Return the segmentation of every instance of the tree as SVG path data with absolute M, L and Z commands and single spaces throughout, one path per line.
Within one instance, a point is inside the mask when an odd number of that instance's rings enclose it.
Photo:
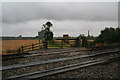
M 48 21 L 47 23 L 46 21 L 46 27 L 47 25 L 46 29 L 49 31 L 50 31 L 50 27 L 54 26 L 53 25 L 52 23 Z
M 120 42 L 120 37 L 119 39 L 120 32 L 120 28 L 115 28 L 109 27 L 111 28 L 106 28 L 100 32 L 102 33 L 97 37 L 96 42 L 100 42 L 101 43 L 106 42 L 113 43 Z
M 45 27 L 44 34 L 44 38 L 45 40 L 49 40 L 53 38 L 53 33 L 54 32 L 50 31 L 50 27 L 54 26 L 53 25 L 52 23 L 48 21 L 49 22 L 47 22 L 44 24 L 43 25 L 44 29 Z
M 116 37 L 117 35 L 117 40 L 120 44 L 120 27 L 118 27 L 117 29 L 116 27 L 117 34 Z

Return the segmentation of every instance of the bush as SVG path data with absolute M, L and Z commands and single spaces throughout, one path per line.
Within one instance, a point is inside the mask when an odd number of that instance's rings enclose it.
M 111 44 L 112 43 L 116 43 L 120 42 L 120 36 L 119 38 L 120 34 L 120 28 L 118 27 L 119 28 L 115 28 L 109 27 L 111 28 L 105 28 L 105 29 L 101 31 L 101 33 L 97 38 L 95 42 L 98 43 L 102 43 L 107 42 Z

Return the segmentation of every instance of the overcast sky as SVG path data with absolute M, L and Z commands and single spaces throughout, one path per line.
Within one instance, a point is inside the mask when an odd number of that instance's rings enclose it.
M 71 36 L 80 36 L 78 35 L 83 34 L 87 35 L 87 31 L 89 30 L 90 31 L 90 35 L 96 36 L 100 34 L 100 31 L 106 27 L 118 27 L 118 3 L 116 2 L 44 2 L 46 3 L 42 2 L 3 2 L 2 5 L 2 35 L 5 36 L 20 36 L 18 35 L 27 36 L 36 36 L 38 35 L 38 31 L 40 31 L 42 26 L 46 21 L 50 21 L 53 23 L 53 27 L 51 29 L 54 33 L 57 38 L 57 36 L 61 36 L 64 34 L 68 34 Z

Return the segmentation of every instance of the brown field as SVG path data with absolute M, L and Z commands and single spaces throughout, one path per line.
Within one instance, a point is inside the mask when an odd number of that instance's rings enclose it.
M 33 44 L 38 43 L 38 40 L 1 40 L 0 43 L 0 52 L 1 56 L 3 53 L 4 55 L 7 54 L 15 54 L 16 53 L 16 49 L 17 50 L 22 46 L 29 45 Z M 2 42 L 2 43 L 1 44 L 1 42 Z
M 27 46 L 33 44 L 38 43 L 38 40 L 0 40 L 1 44 L 0 42 L 0 55 L 14 54 L 18 53 L 15 51 L 17 50 L 22 46 Z M 70 44 L 74 44 L 72 45 L 76 44 L 74 42 L 76 41 L 72 40 L 69 40 Z M 61 40 L 56 40 L 58 41 L 54 41 L 60 43 L 61 43 Z
M 0 55 L 14 54 L 18 53 L 16 51 L 22 46 L 28 46 L 29 45 L 38 43 L 38 40 L 32 40 L 28 39 L 30 40 L 0 40 Z M 107 43 L 101 44 L 102 43 L 94 45 L 97 46 L 102 46 L 105 45 L 103 46 L 109 45 Z M 75 45 L 75 40 L 69 40 L 68 42 L 73 45 Z M 56 40 L 58 41 L 54 41 L 60 43 L 61 43 L 61 40 Z M 92 42 L 91 40 L 90 42 Z M 80 44 L 81 44 L 81 43 L 80 42 Z

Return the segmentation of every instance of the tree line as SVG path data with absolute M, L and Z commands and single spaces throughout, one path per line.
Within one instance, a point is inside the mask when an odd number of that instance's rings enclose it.
M 111 28 L 105 28 L 103 31 L 102 29 L 100 35 L 96 38 L 95 42 L 97 43 L 101 43 L 108 42 L 109 44 L 114 43 L 120 43 L 120 28 L 118 27 L 119 28 L 115 28 L 109 27 Z

